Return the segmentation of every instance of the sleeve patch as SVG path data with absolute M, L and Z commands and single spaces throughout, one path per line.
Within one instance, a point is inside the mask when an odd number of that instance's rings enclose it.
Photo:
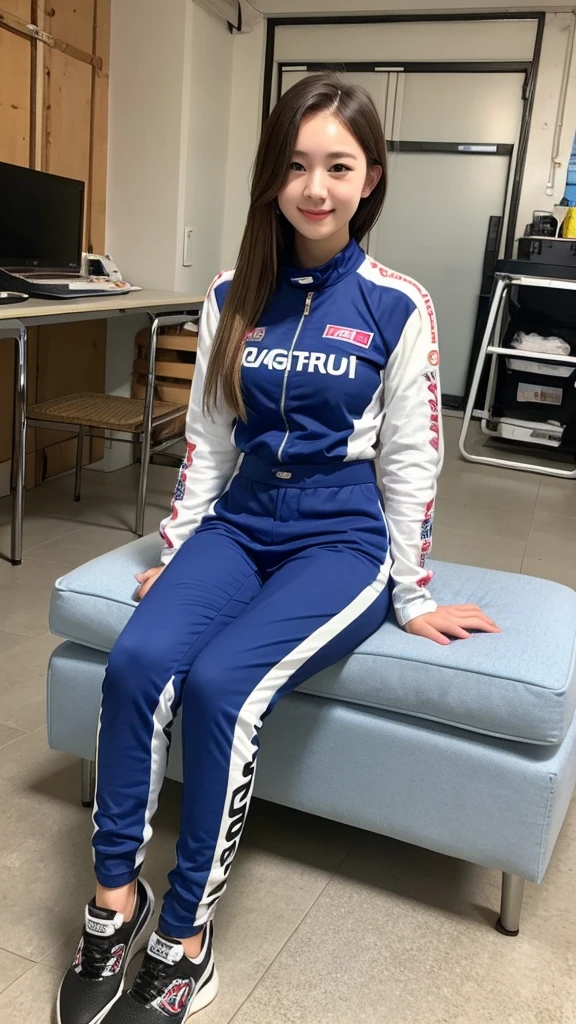
M 420 567 L 424 568 L 426 557 L 431 549 L 433 521 L 434 499 L 432 499 L 426 506 L 423 520 L 421 526 L 421 548 Z
M 182 501 L 185 493 L 187 480 L 187 474 L 193 463 L 193 455 L 196 449 L 196 445 L 192 442 L 188 442 L 184 459 L 180 469 L 171 505 L 172 508 L 171 521 L 175 521 L 178 517 L 178 502 Z

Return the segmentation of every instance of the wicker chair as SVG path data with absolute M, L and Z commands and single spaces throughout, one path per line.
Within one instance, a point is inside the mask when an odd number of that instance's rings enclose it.
M 133 444 L 141 444 L 140 477 L 135 530 L 138 536 L 143 536 L 149 459 L 143 456 L 146 451 L 153 455 L 184 437 L 184 433 L 180 432 L 158 444 L 152 444 L 152 432 L 158 427 L 186 414 L 187 406 L 154 400 L 149 437 L 144 429 L 145 415 L 145 400 L 94 393 L 76 393 L 36 404 L 28 408 L 28 422 L 31 426 L 67 430 L 76 428 L 78 435 L 74 491 L 74 500 L 79 502 L 81 495 L 81 479 L 84 437 L 95 436 L 92 432 L 109 430 L 130 434 L 131 438 L 121 439 Z

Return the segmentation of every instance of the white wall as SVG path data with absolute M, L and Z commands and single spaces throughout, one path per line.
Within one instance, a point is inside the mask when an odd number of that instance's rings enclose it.
M 524 20 L 465 22 L 383 22 L 378 24 L 286 26 L 277 26 L 275 34 L 275 60 L 281 60 L 374 61 L 380 64 L 400 59 L 409 59 L 413 61 L 446 60 L 518 60 L 529 59 L 533 53 L 536 22 L 528 17 Z
M 183 112 L 180 204 L 178 219 L 182 240 L 185 225 L 193 227 L 192 266 L 183 268 L 179 253 L 174 288 L 203 295 L 213 277 L 221 270 L 221 245 L 225 222 L 225 204 L 232 96 L 233 50 L 234 39 L 223 20 L 188 0 L 187 13 L 187 73 L 184 89 L 185 102 Z
M 534 208 L 548 209 L 553 201 L 561 199 L 566 176 L 567 163 L 576 127 L 576 59 L 572 59 L 572 69 L 561 151 L 562 166 L 558 170 L 553 200 L 545 194 L 567 37 L 571 13 L 547 14 L 526 165 L 516 234 L 522 234 Z M 260 54 L 256 50 L 256 36 L 237 36 L 234 41 L 233 91 L 239 111 L 240 121 L 235 120 L 233 128 L 237 142 L 234 161 L 229 162 L 227 185 L 227 215 L 222 247 L 224 263 L 229 264 L 237 250 L 248 205 L 248 194 L 238 183 L 247 179 L 254 156 L 258 134 L 254 132 L 254 111 L 260 110 L 262 91 L 259 75 L 255 74 L 255 65 L 261 70 L 266 34 L 262 29 L 259 34 Z M 510 54 L 501 49 L 509 27 L 504 22 L 493 35 L 494 54 L 487 49 L 486 26 L 475 23 L 463 28 L 477 44 L 476 50 L 467 48 L 467 59 L 478 59 L 519 59 L 519 49 L 525 49 L 525 23 L 511 27 Z M 324 28 L 309 28 L 283 28 L 276 31 L 282 36 L 283 56 L 288 59 L 290 36 L 302 35 L 304 48 L 307 37 L 317 34 L 321 45 L 340 34 L 342 41 L 329 59 L 359 59 L 357 53 L 349 55 L 348 44 L 363 39 L 366 46 L 370 46 L 368 33 L 378 33 L 374 25 L 351 34 L 350 26 Z M 289 12 L 292 17 L 305 9 L 310 14 L 312 7 L 325 14 L 350 10 L 352 0 L 315 0 L 305 3 L 294 0 Z M 413 26 L 423 39 L 442 41 L 442 25 Z M 263 11 L 286 14 L 286 4 L 272 0 L 261 0 L 259 5 Z M 394 9 L 392 2 L 362 0 L 362 11 Z M 462 10 L 471 9 L 463 0 L 453 0 L 441 6 Z M 389 31 L 410 31 L 412 25 L 391 25 Z M 486 2 L 482 9 L 503 8 L 503 4 Z M 422 2 L 420 12 L 439 5 Z M 528 3 L 522 6 L 542 10 L 542 4 Z M 300 59 L 304 52 L 295 55 L 292 49 L 291 59 Z M 436 55 L 428 50 L 428 60 Z
M 225 190 L 225 210 L 221 249 L 221 268 L 233 267 L 241 239 L 249 203 L 249 190 L 250 176 L 260 133 L 263 87 L 266 26 L 262 21 L 248 34 L 235 36 L 233 42 L 232 96 Z
M 110 108 L 106 246 L 128 279 L 145 287 L 173 288 L 176 268 L 176 239 L 178 224 L 182 108 L 185 59 L 187 0 L 173 0 L 163 6 L 161 16 L 156 0 L 114 0 L 111 13 Z
M 155 0 L 114 0 L 112 11 L 110 74 L 110 117 L 106 246 L 127 279 L 144 287 L 187 292 L 192 295 L 203 295 L 215 274 L 221 269 L 221 247 L 224 219 L 232 81 L 233 39 L 223 21 L 190 0 L 171 0 L 160 9 Z M 105 388 L 109 394 L 129 395 L 134 335 L 146 322 L 136 316 L 109 321 Z M 97 467 L 110 471 L 132 462 L 131 448 L 116 443 Z M 193 228 L 192 267 L 183 267 L 184 227 Z
M 112 11 L 110 75 L 110 116 L 107 221 L 107 247 L 128 279 L 142 286 L 203 293 L 219 266 L 223 224 L 232 77 L 233 39 L 223 21 L 190 0 L 172 0 L 160 10 L 155 0 L 114 0 Z M 193 227 L 193 266 L 183 267 L 184 226 Z
M 569 40 L 569 31 L 574 15 L 565 13 L 547 15 L 529 139 L 517 227 L 517 235 L 522 235 L 525 226 L 532 218 L 532 211 L 538 209 L 549 210 L 554 202 L 559 202 L 563 195 L 569 158 L 576 129 L 576 47 L 572 50 L 570 76 L 560 150 L 560 165 L 557 170 L 553 198 L 546 195 L 546 186 L 549 175 L 554 131 L 556 123 L 563 68 Z

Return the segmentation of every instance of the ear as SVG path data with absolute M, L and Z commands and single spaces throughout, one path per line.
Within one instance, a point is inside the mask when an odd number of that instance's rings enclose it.
M 382 175 L 382 167 L 379 165 L 374 165 L 368 170 L 367 174 L 365 184 L 361 194 L 361 198 L 367 198 L 371 193 L 378 183 Z

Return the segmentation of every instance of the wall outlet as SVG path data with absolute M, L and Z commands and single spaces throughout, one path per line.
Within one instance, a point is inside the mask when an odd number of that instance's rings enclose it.
M 190 227 L 185 227 L 184 230 L 183 255 L 183 266 L 188 267 L 192 267 L 193 237 L 193 229 Z

